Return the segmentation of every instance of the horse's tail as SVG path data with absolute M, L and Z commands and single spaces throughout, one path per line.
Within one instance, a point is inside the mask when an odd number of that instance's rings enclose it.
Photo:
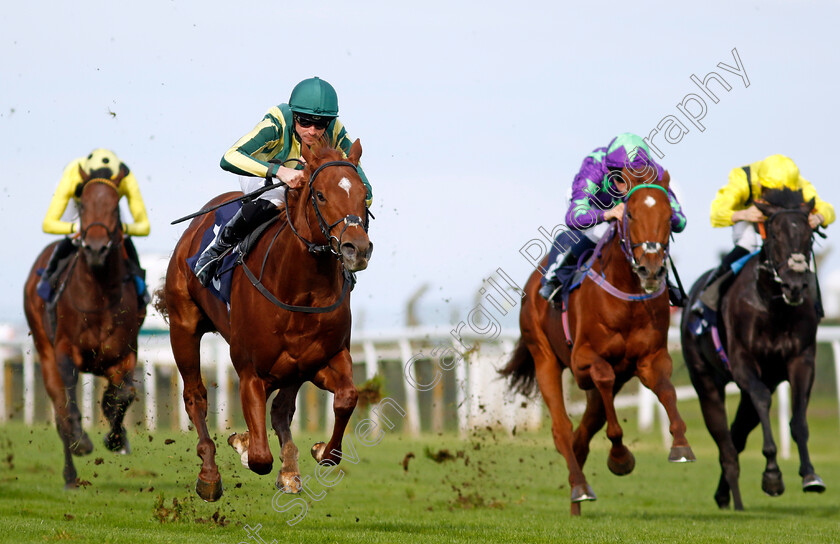
M 531 396 L 535 392 L 536 380 L 536 373 L 535 362 L 525 342 L 520 338 L 507 365 L 498 372 L 509 381 L 510 388 L 526 396 Z
M 158 313 L 164 320 L 169 325 L 169 320 L 168 309 L 166 303 L 165 290 L 164 292 L 165 287 L 161 286 L 154 292 L 153 299 L 153 306 Z

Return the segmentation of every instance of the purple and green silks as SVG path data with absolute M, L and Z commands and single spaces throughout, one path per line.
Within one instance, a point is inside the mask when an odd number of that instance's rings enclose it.
M 623 133 L 614 138 L 607 147 L 598 148 L 585 157 L 581 167 L 573 182 L 571 204 L 566 215 L 566 224 L 568 228 L 576 230 L 586 230 L 604 221 L 604 212 L 622 202 L 623 194 L 616 189 L 615 184 L 610 177 L 610 169 L 616 170 L 628 166 L 637 171 L 650 170 L 650 179 L 661 180 L 665 170 L 650 157 L 648 146 L 641 137 L 631 133 Z M 685 228 L 686 220 L 680 205 L 672 191 L 668 187 L 668 193 L 673 211 L 671 226 L 673 232 L 680 232 Z

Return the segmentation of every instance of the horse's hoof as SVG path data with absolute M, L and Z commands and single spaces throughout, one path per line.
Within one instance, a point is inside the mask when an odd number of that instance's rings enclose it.
M 223 495 L 223 487 L 221 478 L 215 482 L 205 482 L 198 477 L 196 484 L 196 492 L 205 502 L 215 502 Z
M 574 486 L 571 493 L 571 503 L 577 503 L 585 501 L 593 501 L 598 500 L 594 492 L 589 484 L 585 483 L 586 484 L 582 484 Z
M 620 476 L 626 475 L 632 472 L 635 466 L 635 459 L 633 455 L 630 451 L 625 449 L 626 454 L 625 454 L 623 459 L 616 459 L 611 455 L 608 457 L 607 464 L 610 471 L 614 474 Z
M 120 431 L 116 433 L 110 431 L 103 439 L 105 447 L 110 451 L 121 454 L 126 454 L 130 453 L 130 448 L 125 427 L 122 427 Z
M 66 482 L 64 486 L 64 490 L 69 491 L 74 490 L 78 490 L 80 486 L 78 485 L 77 481 L 74 481 L 70 482 Z
M 782 477 L 781 471 L 775 470 L 777 471 L 766 471 L 763 473 L 762 484 L 762 490 L 768 495 L 773 497 L 782 495 L 785 489 Z
M 288 494 L 298 494 L 301 490 L 301 481 L 299 473 L 285 472 L 280 471 L 278 475 L 275 485 L 276 488 L 282 492 Z
M 669 455 L 668 461 L 674 463 L 696 462 L 696 458 L 690 446 L 675 446 L 671 448 Z
M 810 492 L 823 493 L 826 489 L 825 484 L 817 474 L 811 474 L 803 477 L 803 492 Z
M 70 444 L 70 450 L 73 455 L 78 456 L 84 456 L 89 454 L 93 451 L 94 447 L 92 442 L 86 432 L 83 432 L 80 438 Z
M 233 433 L 228 437 L 228 444 L 239 454 L 242 465 L 249 469 L 248 458 L 249 436 L 248 432 L 246 432 L 241 434 Z
M 326 449 L 326 443 L 322 442 L 317 442 L 312 446 L 311 450 L 311 454 L 314 459 L 319 463 L 323 460 Z

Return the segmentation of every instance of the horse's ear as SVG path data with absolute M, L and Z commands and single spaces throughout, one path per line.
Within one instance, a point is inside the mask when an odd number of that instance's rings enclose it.
M 661 181 L 660 179 L 659 182 L 659 186 L 660 184 L 663 188 L 668 189 L 669 188 L 670 180 L 670 175 L 668 171 L 664 170 Z
M 119 171 L 117 175 L 114 179 L 115 184 L 117 185 L 130 173 L 129 169 L 123 162 L 120 165 Z
M 311 147 L 306 145 L 301 145 L 301 154 L 303 159 L 310 168 L 314 170 L 320 164 L 320 160 L 319 153 L 321 147 L 319 143 L 314 143 Z
M 777 207 L 765 201 L 755 200 L 754 205 L 767 217 L 771 216 L 775 211 Z
M 812 197 L 810 200 L 802 204 L 801 207 L 804 211 L 810 214 L 814 209 L 815 205 L 815 197 Z
M 355 165 L 358 166 L 359 160 L 362 154 L 362 147 L 359 139 L 357 139 L 352 145 L 348 154 L 348 160 Z
M 79 164 L 78 168 L 79 174 L 82 180 L 82 183 L 86 183 L 90 178 L 89 174 L 84 170 L 81 164 Z

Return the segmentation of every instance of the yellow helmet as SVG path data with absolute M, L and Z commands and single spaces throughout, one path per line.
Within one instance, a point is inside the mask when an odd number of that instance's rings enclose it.
M 799 169 L 790 158 L 780 154 L 776 154 L 768 157 L 761 162 L 757 174 L 761 185 L 766 188 L 771 189 L 779 189 L 785 187 L 794 190 L 799 189 Z
M 111 180 L 114 180 L 120 172 L 121 161 L 114 152 L 99 147 L 91 152 L 82 163 L 82 168 L 87 175 L 96 172 L 98 176 L 106 177 Z

